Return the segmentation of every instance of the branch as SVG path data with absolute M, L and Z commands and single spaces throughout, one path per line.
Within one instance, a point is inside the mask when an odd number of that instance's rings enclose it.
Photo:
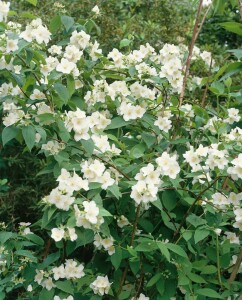
M 130 247 L 134 246 L 133 245 L 135 234 L 137 227 L 137 226 L 141 204 L 139 204 L 136 210 L 136 215 L 133 227 L 133 229 L 130 243 Z M 121 279 L 120 286 L 117 293 L 116 298 L 116 300 L 120 299 L 119 298 L 119 296 L 122 290 L 123 286 L 124 285 L 127 274 L 128 268 L 128 263 L 126 260 L 126 265 Z
M 216 177 L 214 181 L 198 194 L 195 200 L 187 211 L 182 220 L 178 228 L 174 234 L 174 238 L 177 235 L 184 224 L 186 220 L 187 217 L 197 202 L 205 192 L 211 188 L 214 184 L 215 183 L 217 182 L 220 177 Z
M 185 74 L 184 74 L 182 90 L 180 96 L 179 106 L 183 105 L 182 104 L 185 92 L 186 85 L 189 73 L 192 56 L 193 51 L 196 40 L 198 36 L 198 34 L 202 27 L 201 27 L 203 23 L 201 24 L 200 28 L 198 28 L 199 24 L 199 21 L 201 13 L 203 6 L 203 0 L 200 0 L 200 3 L 198 8 L 197 15 L 195 23 L 193 30 L 192 39 L 189 49 L 189 53 L 185 64 Z
M 240 267 L 240 265 L 242 261 L 242 249 L 241 249 L 238 257 L 237 258 L 236 262 L 233 268 L 233 270 L 228 281 L 231 284 L 235 279 Z

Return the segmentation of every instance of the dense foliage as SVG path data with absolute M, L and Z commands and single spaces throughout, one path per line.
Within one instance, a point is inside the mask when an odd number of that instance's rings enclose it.
M 126 52 L 114 48 L 104 55 L 97 41 L 91 37 L 93 21 L 100 13 L 96 5 L 91 11 L 91 18 L 78 24 L 70 16 L 54 16 L 48 29 L 40 18 L 34 19 L 25 26 L 15 22 L 7 22 L 9 4 L 0 0 L 0 16 L 1 20 L 0 51 L 2 142 L 4 156 L 13 146 L 20 147 L 27 166 L 31 161 L 40 170 L 32 185 L 42 185 L 43 196 L 38 205 L 33 202 L 34 209 L 42 212 L 38 221 L 32 224 L 31 216 L 26 216 L 15 230 L 4 223 L 0 235 L 0 299 L 93 299 L 137 299 L 141 300 L 158 299 L 238 299 L 241 289 L 238 276 L 240 265 L 241 200 L 242 162 L 241 87 L 234 85 L 230 77 L 241 70 L 241 50 L 232 50 L 238 61 L 218 68 L 210 53 L 195 47 L 192 59 L 192 66 L 183 102 L 179 96 L 183 88 L 183 67 L 186 61 L 187 49 L 185 45 L 164 44 L 158 51 L 147 43 L 134 50 L 128 49 L 131 40 L 123 39 L 120 44 Z M 7 187 L 4 178 L 0 183 L 1 192 L 6 192 Z M 30 183 L 23 173 L 23 187 Z M 210 74 L 203 79 L 197 76 L 196 70 L 200 74 Z M 5 174 L 11 171 L 5 166 Z

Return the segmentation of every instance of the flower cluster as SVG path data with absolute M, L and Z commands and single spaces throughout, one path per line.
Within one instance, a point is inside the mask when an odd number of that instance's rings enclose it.
M 109 281 L 107 276 L 97 276 L 96 280 L 90 284 L 90 288 L 93 290 L 94 294 L 99 294 L 97 295 L 103 296 L 104 294 L 108 294 L 109 290 L 111 286 L 111 283 Z
M 94 237 L 94 244 L 96 247 L 96 248 L 100 250 L 102 247 L 107 251 L 109 255 L 111 255 L 115 253 L 115 248 L 113 244 L 114 240 L 111 236 L 103 239 L 99 234 L 96 234 Z

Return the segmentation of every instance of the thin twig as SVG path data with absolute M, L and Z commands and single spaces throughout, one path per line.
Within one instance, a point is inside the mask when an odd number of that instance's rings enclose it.
M 183 83 L 182 90 L 180 96 L 179 102 L 179 106 L 183 105 L 182 104 L 185 92 L 186 85 L 189 73 L 192 56 L 193 51 L 195 43 L 197 38 L 197 34 L 198 30 L 199 22 L 200 17 L 203 6 L 203 0 L 200 0 L 200 3 L 198 8 L 197 15 L 195 23 L 193 30 L 192 39 L 189 49 L 189 53 L 185 64 L 185 73 L 183 79 Z
M 239 7 L 240 13 L 240 17 L 242 21 L 242 1 L 240 0 L 238 0 Z
M 178 228 L 174 234 L 174 237 L 176 237 L 176 236 L 179 232 L 185 222 L 187 217 L 197 202 L 205 192 L 211 188 L 219 179 L 221 177 L 216 177 L 214 181 L 198 194 L 195 200 L 189 208 L 185 214 Z
M 134 223 L 133 228 L 130 244 L 130 247 L 134 246 L 133 245 L 135 234 L 137 227 L 138 220 L 139 216 L 139 212 L 140 212 L 141 205 L 138 205 L 137 209 L 136 210 L 136 215 Z M 116 298 L 116 300 L 120 299 L 119 298 L 119 296 L 122 290 L 123 286 L 124 285 L 127 274 L 128 268 L 128 263 L 126 260 L 126 265 L 124 270 L 123 273 L 120 284 L 120 286 L 117 293 Z
M 211 59 L 210 63 L 208 76 L 206 85 L 203 96 L 201 104 L 202 107 L 206 106 L 205 105 L 206 98 L 208 90 L 209 82 L 211 75 L 212 64 L 213 60 L 211 55 Z
M 228 281 L 231 284 L 235 279 L 240 267 L 240 265 L 242 261 L 242 249 L 241 249 L 236 261 L 235 266 L 234 264 L 233 270 Z

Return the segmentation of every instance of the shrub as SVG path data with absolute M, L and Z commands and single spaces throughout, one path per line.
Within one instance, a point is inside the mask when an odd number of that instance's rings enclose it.
M 187 50 L 184 45 L 165 44 L 158 53 L 149 43 L 123 54 L 115 48 L 104 56 L 97 42 L 91 38 L 88 31 L 91 20 L 86 20 L 86 25 L 75 23 L 73 18 L 66 16 L 56 16 L 52 22 L 49 30 L 40 19 L 33 20 L 23 29 L 16 23 L 1 23 L 1 75 L 4 80 L 0 88 L 3 118 L 2 143 L 5 148 L 13 141 L 25 145 L 25 151 L 36 151 L 36 160 L 45 158 L 45 166 L 39 173 L 56 179 L 55 187 L 39 202 L 43 213 L 41 220 L 32 224 L 22 221 L 17 232 L 11 231 L 2 223 L 3 230 L 0 235 L 1 251 L 1 297 L 9 299 L 121 299 L 212 299 L 236 298 L 242 285 L 236 279 L 240 262 L 239 235 L 241 228 L 241 191 L 242 167 L 240 115 L 237 108 L 240 95 L 230 92 L 231 79 L 219 80 L 221 72 L 214 75 L 215 80 L 209 88 L 216 98 L 201 105 L 201 99 L 194 99 L 193 91 L 202 91 L 200 79 L 190 75 L 184 103 L 178 100 L 183 88 L 183 66 Z M 203 67 L 209 69 L 211 55 L 196 48 L 193 60 L 203 60 Z M 63 39 L 55 41 L 55 31 Z M 93 15 L 98 14 L 98 8 L 94 7 Z

